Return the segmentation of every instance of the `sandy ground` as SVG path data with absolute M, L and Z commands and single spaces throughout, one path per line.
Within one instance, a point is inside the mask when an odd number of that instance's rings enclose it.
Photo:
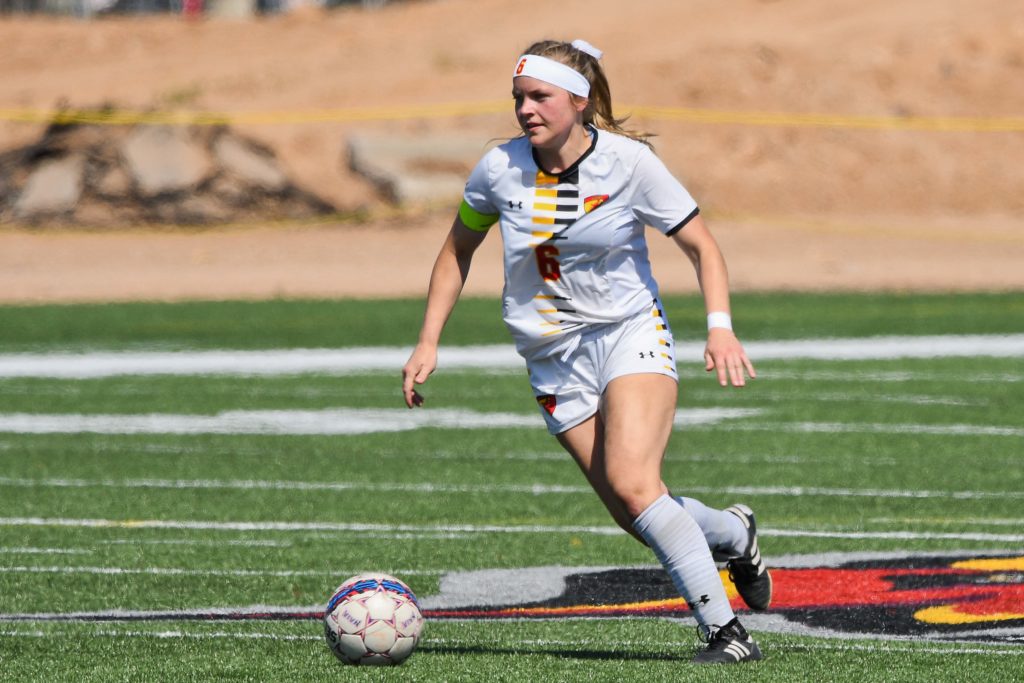
M 423 296 L 433 259 L 447 229 L 448 217 L 435 216 L 377 222 L 369 225 L 275 226 L 200 232 L 146 231 L 75 234 L 70 232 L 32 234 L 22 231 L 0 232 L 0 300 L 7 302 L 210 299 L 215 298 Z M 1019 223 L 988 221 L 971 226 L 958 221 L 900 222 L 824 221 L 818 217 L 773 223 L 712 217 L 711 223 L 729 262 L 733 290 L 861 290 L 948 291 L 1024 289 L 1024 254 Z M 696 292 L 693 269 L 670 241 L 653 232 L 649 238 L 655 273 L 664 292 Z M 477 254 L 465 292 L 477 295 L 494 295 L 501 291 L 501 239 L 495 231 Z
M 851 117 L 947 117 L 1021 120 L 1024 105 L 1024 12 L 1011 0 L 838 0 L 646 1 L 632 4 L 578 0 L 437 0 L 394 4 L 380 11 L 305 12 L 248 21 L 217 20 L 189 23 L 170 17 L 106 20 L 0 19 L 0 110 L 49 109 L 63 102 L 79 108 L 109 103 L 125 108 L 233 112 L 333 112 L 363 107 L 403 108 L 416 105 L 508 100 L 510 66 L 521 49 L 537 37 L 586 38 L 606 51 L 604 62 L 621 114 L 641 106 L 749 113 L 841 114 L 847 126 L 704 124 L 661 116 L 633 117 L 631 125 L 655 132 L 658 152 L 697 198 L 726 253 L 735 289 L 1024 290 L 1024 132 L 850 127 Z M 243 226 L 198 230 L 32 230 L 0 225 L 0 302 L 423 294 L 430 264 L 451 219 L 451 210 L 390 215 L 371 187 L 345 167 L 345 140 L 354 133 L 441 133 L 457 130 L 482 140 L 514 134 L 510 113 L 463 117 L 251 124 L 239 129 L 273 147 L 294 179 L 344 209 L 363 207 L 382 217 L 363 224 Z M 663 290 L 693 291 L 693 271 L 668 242 L 652 235 L 652 255 Z M 487 239 L 466 291 L 486 295 L 500 290 L 500 239 Z M 0 148 L 6 149 L 38 138 L 42 124 L 0 120 Z

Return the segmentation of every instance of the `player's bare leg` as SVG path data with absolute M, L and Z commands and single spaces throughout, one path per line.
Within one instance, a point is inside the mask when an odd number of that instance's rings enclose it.
M 604 455 L 603 459 L 604 477 L 613 493 L 633 521 L 654 501 L 668 491 L 661 478 L 662 461 L 672 429 L 678 388 L 675 380 L 665 375 L 645 373 L 621 376 L 611 381 L 606 388 L 601 405 L 601 416 L 604 426 Z
M 600 414 L 596 414 L 582 423 L 560 434 L 556 438 L 577 463 L 584 475 L 617 524 L 640 542 L 646 545 L 646 541 L 637 533 L 633 526 L 633 519 L 613 491 L 607 480 L 604 452 L 604 422 Z
M 708 546 L 699 527 L 681 505 L 669 496 L 661 477 L 661 463 L 672 428 L 677 392 L 676 380 L 668 376 L 644 373 L 618 377 L 609 383 L 603 396 L 599 414 L 559 436 L 559 440 L 573 456 L 617 522 L 625 528 L 628 519 L 631 532 L 652 548 L 680 592 L 687 600 L 700 622 L 709 632 L 732 621 L 734 617 Z
M 624 469 L 629 475 L 655 466 L 660 487 L 659 496 L 668 491 L 659 474 L 663 455 L 658 457 L 656 463 L 645 463 L 643 453 L 663 454 L 671 431 L 672 417 L 662 415 L 667 398 L 674 408 L 675 384 L 670 378 L 658 375 L 643 374 L 624 376 L 633 380 L 618 384 L 612 395 L 616 401 L 621 392 L 627 404 L 638 407 L 630 395 L 637 393 L 654 398 L 654 407 L 638 405 L 649 416 L 657 416 L 659 425 L 668 425 L 668 430 L 649 429 L 645 434 L 652 442 L 642 444 L 625 429 L 613 428 L 613 436 L 627 442 L 624 446 L 613 442 L 608 447 L 618 454 L 618 467 L 609 468 L 605 454 L 606 442 L 605 416 L 600 413 L 558 436 L 559 443 L 570 453 L 617 524 L 645 546 L 648 542 L 638 533 L 633 524 L 635 516 L 608 478 L 610 474 Z M 694 499 L 677 496 L 676 501 L 694 517 L 714 555 L 721 553 L 728 562 L 731 576 L 742 598 L 753 610 L 765 610 L 770 603 L 772 590 L 770 574 L 758 552 L 752 514 L 741 505 L 723 511 L 711 509 Z M 627 425 L 646 425 L 646 421 L 612 405 L 611 413 Z M 640 481 L 628 482 L 619 478 L 620 486 L 627 489 L 642 486 Z M 721 522 L 735 522 L 736 529 Z M 648 480 L 652 475 L 648 473 L 643 477 Z M 633 507 L 643 505 L 642 500 Z M 636 385 L 643 391 L 636 392 Z M 739 517 L 744 512 L 750 514 Z

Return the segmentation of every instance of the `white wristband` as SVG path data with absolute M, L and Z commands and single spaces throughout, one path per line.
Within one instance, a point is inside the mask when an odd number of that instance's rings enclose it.
M 721 312 L 712 312 L 707 315 L 707 326 L 709 331 L 714 328 L 724 328 L 729 330 L 733 330 L 730 313 Z

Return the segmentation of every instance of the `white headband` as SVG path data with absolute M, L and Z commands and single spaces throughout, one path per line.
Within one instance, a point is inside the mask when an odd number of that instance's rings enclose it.
M 590 84 L 584 76 L 573 68 L 554 60 L 537 55 L 522 55 L 517 61 L 513 77 L 522 76 L 531 77 L 564 89 L 571 93 L 585 98 L 589 96 Z

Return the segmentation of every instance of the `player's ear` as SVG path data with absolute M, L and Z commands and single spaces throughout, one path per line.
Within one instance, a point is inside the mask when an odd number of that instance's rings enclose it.
M 580 96 L 570 93 L 570 98 L 573 105 L 576 111 L 580 113 L 584 112 L 589 105 L 590 101 L 589 98 L 580 97 Z

